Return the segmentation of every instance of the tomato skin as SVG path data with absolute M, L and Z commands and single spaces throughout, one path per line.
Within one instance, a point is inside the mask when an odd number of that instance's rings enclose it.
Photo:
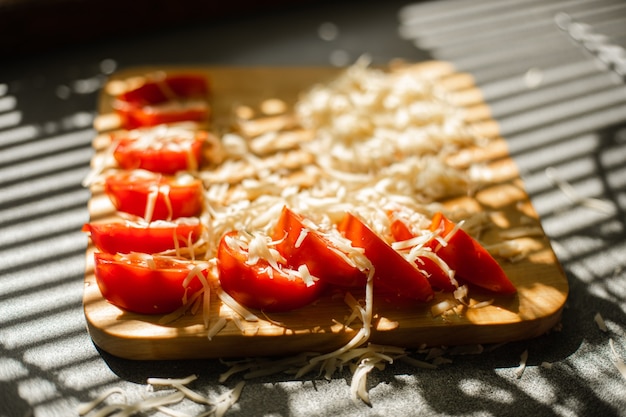
M 502 268 L 486 249 L 482 247 L 479 243 L 463 230 L 459 228 L 452 237 L 448 238 L 448 243 L 445 247 L 435 240 L 429 242 L 429 246 L 447 263 L 449 267 L 456 271 L 456 276 L 461 280 L 496 293 L 507 295 L 515 294 L 517 290 L 508 278 Z M 431 231 L 441 230 L 441 236 L 445 237 L 455 228 L 455 224 L 444 216 L 440 211 L 434 215 L 430 228 Z
M 207 120 L 210 115 L 210 111 L 207 99 L 210 91 L 208 81 L 205 76 L 194 74 L 161 74 L 161 76 L 148 80 L 140 86 L 117 96 L 113 102 L 113 108 L 120 117 L 124 128 L 129 129 L 145 126 L 152 126 L 183 121 L 200 121 Z M 188 100 L 197 98 L 201 102 L 193 106 L 167 106 L 168 103 L 173 103 L 177 100 Z
M 119 95 L 116 99 L 138 105 L 156 104 L 168 101 L 172 99 L 172 95 L 179 98 L 192 97 L 206 97 L 209 93 L 209 87 L 207 78 L 200 74 L 171 74 L 157 73 L 156 75 L 148 76 L 145 82 L 137 88 L 127 91 Z
M 209 111 L 206 107 L 191 108 L 183 110 L 171 111 L 166 111 L 151 107 L 143 107 L 125 106 L 117 109 L 122 119 L 122 126 L 127 129 L 131 129 L 139 127 L 150 126 L 173 123 L 184 121 L 201 121 L 207 119 Z
M 417 267 L 426 274 L 426 276 L 432 287 L 447 292 L 453 292 L 457 288 L 443 269 L 433 260 L 425 256 L 418 256 L 416 260 Z M 390 227 L 392 235 L 395 241 L 404 241 L 416 237 L 405 222 L 399 219 L 392 219 Z
M 158 186 L 161 191 L 164 187 L 169 189 L 167 195 L 163 192 L 159 191 L 152 216 L 148 221 L 159 220 L 170 220 L 182 217 L 196 217 L 201 213 L 203 206 L 203 188 L 200 180 L 194 179 L 182 184 L 176 181 L 175 177 L 151 174 L 146 176 L 146 172 L 132 171 L 128 172 L 121 172 L 108 176 L 105 181 L 105 191 L 117 210 L 144 218 L 150 192 Z
M 112 304 L 124 310 L 142 314 L 164 314 L 169 313 L 182 306 L 182 302 L 185 292 L 182 284 L 193 265 L 189 262 L 167 260 L 155 257 L 156 269 L 152 269 L 138 261 L 130 261 L 124 260 L 123 255 L 95 252 L 94 257 L 94 272 L 97 284 L 104 298 Z M 203 285 L 195 278 L 190 281 L 187 291 L 187 297 L 201 289 Z M 205 277 L 207 273 L 205 269 L 202 273 Z
M 274 231 L 272 238 L 278 242 L 276 248 L 286 260 L 287 265 L 295 269 L 304 263 L 312 275 L 327 283 L 346 288 L 363 288 L 367 280 L 367 275 L 354 266 L 350 265 L 337 253 L 327 248 L 333 245 L 319 233 L 314 230 L 308 230 L 306 236 L 296 248 L 296 243 L 303 229 L 307 229 L 304 223 L 304 218 L 285 206 Z
M 423 274 L 413 265 L 404 259 L 401 254 L 396 251 L 357 217 L 351 213 L 347 213 L 338 228 L 346 237 L 352 241 L 353 246 L 363 248 L 367 257 L 372 263 L 375 269 L 374 282 L 374 290 L 381 289 L 404 298 L 414 299 L 418 301 L 429 301 L 435 296 L 430 284 Z
M 278 312 L 294 310 L 305 306 L 317 299 L 323 290 L 324 286 L 322 282 L 318 281 L 309 286 L 301 279 L 291 279 L 284 272 L 273 270 L 273 277 L 267 272 L 271 268 L 267 261 L 260 259 L 254 266 L 246 263 L 247 255 L 245 251 L 233 249 L 228 244 L 226 240 L 228 236 L 235 237 L 238 232 L 232 232 L 225 235 L 220 242 L 217 255 L 220 284 L 223 289 L 238 302 L 247 307 L 272 312 Z
M 133 146 L 137 139 L 126 137 L 120 138 L 117 145 L 114 150 L 114 157 L 120 167 L 127 170 L 138 169 L 142 169 L 167 175 L 172 175 L 180 171 L 195 171 L 200 165 L 202 161 L 202 153 L 203 145 L 206 141 L 207 133 L 203 131 L 198 131 L 194 140 L 186 145 L 187 149 L 180 147 L 174 148 L 165 146 L 140 149 Z
M 199 220 L 196 224 L 174 223 L 162 226 L 156 226 L 150 223 L 146 224 L 141 224 L 125 222 L 105 223 L 100 224 L 96 223 L 84 224 L 82 231 L 89 233 L 94 246 L 101 252 L 112 253 L 110 254 L 136 252 L 152 254 L 175 249 L 177 240 L 179 246 L 187 246 L 189 240 L 196 242 L 202 233 L 202 226 Z

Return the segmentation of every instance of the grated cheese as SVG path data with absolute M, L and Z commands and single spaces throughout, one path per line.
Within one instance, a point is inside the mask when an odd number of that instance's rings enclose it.
M 300 97 L 292 114 L 283 109 L 266 118 L 254 119 L 254 109 L 239 105 L 240 116 L 235 118 L 235 129 L 224 133 L 214 145 L 219 151 L 219 157 L 192 175 L 186 173 L 176 176 L 179 185 L 200 178 L 204 184 L 203 238 L 195 246 L 188 240 L 186 248 L 179 247 L 177 238 L 174 253 L 160 255 L 203 260 L 202 267 L 209 271 L 207 279 L 196 267 L 190 271 L 184 285 L 197 278 L 202 282 L 203 290 L 185 301 L 183 308 L 162 319 L 174 320 L 190 310 L 201 310 L 209 339 L 217 335 L 230 320 L 243 333 L 245 329 L 243 322 L 256 322 L 260 319 L 221 289 L 215 258 L 220 238 L 230 231 L 239 230 L 238 238 L 226 237 L 226 244 L 233 249 L 247 251 L 249 266 L 267 260 L 269 274 L 281 269 L 282 258 L 269 237 L 284 205 L 305 216 L 305 225 L 294 245 L 300 247 L 312 229 L 320 233 L 332 244 L 328 247 L 349 264 L 367 273 L 364 300 L 357 300 L 348 292 L 344 300 L 351 310 L 343 322 L 344 327 L 360 326 L 352 339 L 335 351 L 322 354 L 303 354 L 270 363 L 261 359 L 236 363 L 220 377 L 220 383 L 238 372 L 246 372 L 244 379 L 279 372 L 289 372 L 300 377 L 316 369 L 327 378 L 346 365 L 354 371 L 349 391 L 352 399 L 370 404 L 366 381 L 369 373 L 399 358 L 429 369 L 437 365 L 407 359 L 405 350 L 369 344 L 373 317 L 374 268 L 362 249 L 355 247 L 333 227 L 348 210 L 359 215 L 381 236 L 390 236 L 389 208 L 403 208 L 397 212 L 414 230 L 416 238 L 392 244 L 409 262 L 419 261 L 419 256 L 431 259 L 444 270 L 457 290 L 454 297 L 431 306 L 433 317 L 442 316 L 463 304 L 473 309 L 490 305 L 490 300 L 469 305 L 467 287 L 458 285 L 453 270 L 431 250 L 423 245 L 434 238 L 444 247 L 463 224 L 461 220 L 449 234 L 425 232 L 427 220 L 439 207 L 436 201 L 469 193 L 489 177 L 478 175 L 476 166 L 451 166 L 448 159 L 463 149 L 487 144 L 486 140 L 473 132 L 465 121 L 463 111 L 449 101 L 444 89 L 427 76 L 418 76 L 407 71 L 386 72 L 370 68 L 368 57 L 363 57 L 335 80 L 325 85 L 316 85 Z M 183 149 L 194 136 L 183 127 L 162 127 L 148 131 L 138 131 L 135 146 L 144 149 L 163 147 Z M 152 220 L 157 197 L 163 196 L 171 216 L 172 211 L 168 186 L 151 188 L 144 216 L 146 223 Z M 96 184 L 111 166 L 112 144 L 104 158 L 96 162 L 84 184 Z M 226 410 L 238 397 L 243 386 L 238 384 L 215 409 L 216 415 Z M 302 279 L 309 285 L 316 280 L 305 264 L 290 272 L 293 279 Z M 211 296 L 220 300 L 224 308 L 215 322 L 209 323 Z M 184 394 L 191 395 L 183 382 L 170 383 Z M 475 219 L 468 227 L 477 227 L 481 222 Z M 447 363 L 445 358 L 438 356 L 432 360 Z
M 300 233 L 294 245 L 295 248 L 299 248 L 304 240 L 307 236 L 309 232 L 309 229 L 305 228 L 303 228 L 300 232 Z
M 210 340 L 217 334 L 226 326 L 227 322 L 226 318 L 222 317 L 220 317 L 209 329 L 208 327 L 207 338 Z
M 552 167 L 545 168 L 545 174 L 551 182 L 559 188 L 567 198 L 575 204 L 579 204 L 606 214 L 613 214 L 615 210 L 613 203 L 609 201 L 597 198 L 587 197 L 581 196 L 571 184 L 559 176 L 556 169 Z
M 183 400 L 185 396 L 182 392 L 176 392 L 162 396 L 155 396 L 141 400 L 131 404 L 123 403 L 115 403 L 107 405 L 95 411 L 90 417 L 105 417 L 113 414 L 119 417 L 129 417 L 145 411 L 152 410 L 164 405 L 168 405 L 178 403 Z
M 433 317 L 437 317 L 442 315 L 447 312 L 457 307 L 457 303 L 451 300 L 446 299 L 446 300 L 441 301 L 431 307 L 431 313 Z
M 209 398 L 186 386 L 197 379 L 197 375 L 191 375 L 185 378 L 178 379 L 162 378 L 147 378 L 148 388 L 155 386 L 173 391 L 164 395 L 153 394 L 129 405 L 125 397 L 123 402 L 108 404 L 96 410 L 109 396 L 115 393 L 124 394 L 120 388 L 113 388 L 104 392 L 91 402 L 80 404 L 77 409 L 80 416 L 84 416 L 94 410 L 90 417 L 105 417 L 111 415 L 119 417 L 129 416 L 140 414 L 142 415 L 150 411 L 159 411 L 165 414 L 175 416 L 188 415 L 169 408 L 165 406 L 179 403 L 185 399 L 210 408 L 199 416 L 223 416 L 237 401 L 244 387 L 244 382 L 237 383 L 234 388 L 225 392 L 213 399 Z
M 77 407 L 77 411 L 80 416 L 83 416 L 87 414 L 112 395 L 117 394 L 121 395 L 126 402 L 125 392 L 121 388 L 117 387 L 113 387 L 106 390 L 101 393 L 95 398 L 91 401 L 86 403 L 82 403 Z
M 155 208 L 157 199 L 160 191 L 158 185 L 151 185 L 149 188 L 149 192 L 147 196 L 147 200 L 143 218 L 148 222 L 152 220 L 154 213 Z
M 147 379 L 147 384 L 152 385 L 175 385 L 173 384 L 181 385 L 185 385 L 190 383 L 199 377 L 196 375 L 190 375 L 182 379 L 164 378 L 158 378 L 152 377 Z
M 170 186 L 166 184 L 164 184 L 159 186 L 158 190 L 158 194 L 162 195 L 168 212 L 167 219 L 170 220 L 173 218 L 173 210 L 171 201 L 170 196 Z M 150 216 L 150 220 L 152 218 L 153 212 Z
M 309 287 L 313 285 L 315 281 L 319 281 L 319 278 L 312 276 L 306 264 L 303 264 L 298 267 L 299 278 L 303 280 L 305 284 Z
M 609 341 L 609 346 L 611 350 L 613 357 L 613 362 L 615 366 L 620 373 L 625 379 L 626 377 L 626 364 L 622 358 L 620 357 L 615 348 L 614 342 L 612 338 L 610 338 Z
M 608 329 L 602 316 L 599 312 L 594 315 L 594 320 L 598 327 L 602 332 L 608 332 Z
M 216 290 L 217 295 L 223 303 L 246 320 L 250 322 L 256 322 L 259 320 L 258 317 L 245 308 L 219 287 Z
M 515 374 L 518 379 L 521 378 L 526 368 L 528 357 L 528 349 L 524 350 L 520 356 L 520 362 L 519 366 L 515 369 Z
M 470 305 L 469 307 L 474 309 L 483 308 L 491 305 L 494 303 L 494 299 L 490 299 L 484 301 L 475 303 Z

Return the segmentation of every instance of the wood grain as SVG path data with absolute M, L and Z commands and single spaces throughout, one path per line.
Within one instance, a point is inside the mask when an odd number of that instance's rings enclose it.
M 494 140 L 488 148 L 467 150 L 456 156 L 452 162 L 460 165 L 473 161 L 482 161 L 488 165 L 493 176 L 499 180 L 493 185 L 481 190 L 474 196 L 446 201 L 446 205 L 490 212 L 493 224 L 480 238 L 486 245 L 502 242 L 502 233 L 523 228 L 536 231 L 533 235 L 519 237 L 516 241 L 526 253 L 525 257 L 515 262 L 502 261 L 503 268 L 519 292 L 513 297 L 496 297 L 492 305 L 481 308 L 459 307 L 454 314 L 434 318 L 430 311 L 432 304 L 403 303 L 377 298 L 374 304 L 375 319 L 371 342 L 413 348 L 428 346 L 495 343 L 527 339 L 542 335 L 559 323 L 568 292 L 568 283 L 527 195 L 515 164 L 508 154 L 505 141 L 498 137 L 498 129 L 470 75 L 457 73 L 449 63 L 428 62 L 409 66 L 404 70 L 425 73 L 448 88 L 455 103 L 468 110 L 468 118 L 476 128 Z M 255 323 L 245 323 L 243 332 L 231 321 L 209 341 L 200 315 L 186 315 L 167 325 L 159 324 L 160 316 L 146 316 L 125 312 L 103 300 L 93 274 L 93 249 L 90 245 L 86 254 L 87 266 L 85 275 L 84 308 L 90 334 L 97 345 L 112 354 L 129 359 L 173 359 L 286 355 L 308 351 L 328 352 L 346 343 L 359 330 L 341 325 L 350 310 L 339 295 L 328 294 L 312 305 L 290 313 L 274 314 Z M 241 104 L 256 106 L 265 99 L 277 97 L 292 105 L 296 101 L 300 92 L 317 82 L 327 81 L 338 73 L 338 69 L 328 68 L 164 68 L 171 71 L 195 71 L 205 73 L 212 82 L 213 127 L 218 131 L 227 129 L 232 122 L 232 107 Z M 93 221 L 113 217 L 115 210 L 100 190 L 94 189 L 89 209 Z M 107 119 L 107 128 L 115 127 L 115 118 L 110 116 L 110 97 L 104 91 L 100 103 L 100 121 Z M 493 298 L 492 294 L 471 290 L 470 305 Z M 154 68 L 137 68 L 114 75 L 120 79 L 153 71 Z M 211 304 L 211 318 L 216 319 L 224 312 L 215 296 Z M 433 304 L 447 296 L 438 295 Z

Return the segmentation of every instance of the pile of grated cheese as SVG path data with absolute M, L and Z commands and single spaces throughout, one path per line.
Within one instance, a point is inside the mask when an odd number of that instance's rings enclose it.
M 476 135 L 465 121 L 462 109 L 454 106 L 446 98 L 447 92 L 433 81 L 417 72 L 404 71 L 392 72 L 371 68 L 366 59 L 361 59 L 332 82 L 315 86 L 301 96 L 295 107 L 295 115 L 284 114 L 286 128 L 249 133 L 248 125 L 255 120 L 238 119 L 234 131 L 223 135 L 221 150 L 223 157 L 221 163 L 203 169 L 199 174 L 207 188 L 206 196 L 207 210 L 211 218 L 210 227 L 216 237 L 231 229 L 270 231 L 283 205 L 287 205 L 319 224 L 327 226 L 336 223 L 346 210 L 355 211 L 382 235 L 389 235 L 386 209 L 403 207 L 426 216 L 441 208 L 436 202 L 455 196 L 464 195 L 477 187 L 480 179 L 473 176 L 475 169 L 454 167 L 447 163 L 448 158 L 464 148 L 481 144 L 485 139 Z M 301 140 L 285 145 L 284 137 L 299 136 Z

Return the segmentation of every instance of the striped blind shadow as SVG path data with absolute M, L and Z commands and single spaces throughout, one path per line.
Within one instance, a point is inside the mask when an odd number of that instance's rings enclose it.
M 455 67 L 472 75 L 490 110 L 489 116 L 496 120 L 495 132 L 506 139 L 509 152 L 519 167 L 527 190 L 547 232 L 557 246 L 561 240 L 568 243 L 577 235 L 596 235 L 609 230 L 602 238 L 609 242 L 623 240 L 626 227 L 623 196 L 626 158 L 623 130 L 626 119 L 626 88 L 615 64 L 611 65 L 601 60 L 597 53 L 598 45 L 624 45 L 626 26 L 626 3 L 614 1 L 554 1 L 538 3 L 529 0 L 521 2 L 522 8 L 509 9 L 496 1 L 462 2 L 452 0 L 414 4 L 400 13 L 401 33 L 410 33 L 416 46 L 426 45 L 435 59 L 449 60 Z M 593 43 L 570 33 L 562 20 L 565 15 L 582 23 L 587 35 L 607 32 Z M 562 261 L 572 260 L 577 256 L 597 256 L 598 251 L 611 251 L 607 244 L 586 251 L 556 251 Z M 551 38 L 558 47 L 543 45 Z M 531 18 L 537 16 L 538 9 L 544 16 L 533 22 Z M 519 44 L 524 46 L 516 56 L 516 48 Z M 609 262 L 619 270 L 620 262 Z M 519 17 L 520 25 L 515 25 L 515 16 Z M 509 26 L 495 23 L 509 22 Z M 531 32 L 524 27 L 534 27 Z M 414 32 L 407 31 L 412 25 Z
M 607 35 L 599 38 L 595 44 L 581 42 L 559 27 L 554 15 L 546 19 L 545 27 L 533 34 L 513 28 L 501 28 L 496 38 L 474 37 L 470 30 L 442 42 L 430 51 L 435 59 L 447 59 L 456 67 L 472 74 L 496 124 L 490 131 L 505 138 L 509 153 L 518 165 L 524 184 L 556 253 L 568 276 L 572 291 L 578 294 L 563 319 L 578 331 L 559 341 L 571 342 L 592 329 L 593 323 L 580 323 L 580 315 L 591 306 L 606 314 L 613 311 L 618 322 L 623 319 L 611 297 L 619 297 L 611 287 L 618 284 L 626 269 L 623 255 L 626 230 L 625 200 L 626 178 L 626 87 L 618 65 L 604 62 L 593 47 L 605 44 L 622 46 L 626 44 L 626 11 L 624 2 L 602 2 L 611 12 L 600 13 L 595 8 L 600 2 L 555 2 L 550 3 L 562 5 L 575 3 L 589 6 L 587 13 L 593 32 L 605 30 Z M 425 4 L 441 19 L 453 28 L 456 17 L 471 13 L 469 9 L 478 4 L 484 15 L 495 2 L 486 1 L 462 3 L 453 0 Z M 524 47 L 518 57 L 508 52 L 498 52 L 516 45 L 533 45 L 538 48 Z M 548 39 L 558 39 L 558 45 L 564 50 L 554 53 L 553 48 L 542 45 Z M 595 407 L 611 407 L 599 399 L 592 402 Z M 607 348 L 601 341 L 595 341 L 600 352 Z M 567 16 L 585 17 L 581 8 L 578 15 L 573 13 Z M 416 13 L 428 20 L 429 13 Z M 560 386 L 560 381 L 554 380 L 555 386 Z
M 608 132 L 619 131 L 626 118 L 626 91 L 623 83 L 558 28 L 552 15 L 546 21 L 551 33 L 531 34 L 516 44 L 539 45 L 536 49 L 528 46 L 519 54 L 512 53 L 508 41 L 489 40 L 489 48 L 482 45 L 487 39 L 472 40 L 471 30 L 462 42 L 450 37 L 451 43 L 444 42 L 430 52 L 434 58 L 449 60 L 457 69 L 471 73 L 489 108 L 484 121 L 496 120 L 489 133 L 505 137 L 511 155 L 517 163 L 532 201 L 540 216 L 543 226 L 555 247 L 558 258 L 562 261 L 574 287 L 584 285 L 579 277 L 568 272 L 572 261 L 597 262 L 598 252 L 608 253 L 618 259 L 603 235 L 596 246 L 571 244 L 594 229 L 603 230 L 612 227 L 621 231 L 621 236 L 609 237 L 609 241 L 624 240 L 624 218 L 618 209 L 616 177 L 624 170 L 624 159 L 607 161 L 605 153 L 624 147 Z M 614 310 L 615 304 L 589 293 L 585 286 L 579 296 L 604 311 Z M 569 334 L 565 342 L 576 344 L 585 333 Z M 550 38 L 558 40 L 558 47 L 544 47 L 541 43 Z M 598 271 L 597 280 L 601 285 L 614 271 L 605 273 Z M 563 182 L 575 189 L 575 195 L 563 193 Z M 430 7 L 443 7 L 457 2 L 428 3 Z M 502 27 L 502 39 L 511 39 L 510 31 Z M 605 267 L 619 269 L 619 262 L 605 262 Z M 575 321 L 576 313 L 569 313 L 564 320 Z M 467 53 L 462 55 L 460 45 L 467 46 Z M 453 54 L 446 54 L 451 44 L 455 49 Z M 548 350 L 564 352 L 555 345 Z M 611 186 L 614 192 L 606 192 L 605 185 Z M 554 380 L 555 386 L 561 386 L 560 381 Z M 599 401 L 593 404 L 606 405 Z M 575 349 L 567 352 L 568 357 Z
M 626 26 L 626 4 L 618 1 L 554 1 L 537 3 L 531 0 L 516 2 L 516 7 L 504 7 L 502 2 L 493 1 L 465 2 L 451 1 L 419 3 L 407 7 L 400 12 L 400 33 L 412 39 L 417 46 L 426 45 L 435 59 L 449 60 L 458 70 L 471 73 L 491 111 L 490 116 L 497 120 L 497 132 L 507 140 L 509 151 L 525 175 L 544 170 L 549 167 L 576 158 L 577 149 L 585 155 L 606 145 L 595 132 L 620 125 L 626 117 L 626 90 L 620 78 L 610 71 L 564 29 L 563 16 L 588 20 L 587 34 L 592 32 L 589 27 L 610 30 L 610 39 L 621 39 Z M 614 22 L 624 22 L 621 28 Z M 531 195 L 539 190 L 530 189 Z
M 71 152 L 42 158 L 43 164 L 30 163 L 9 165 L 0 169 L 0 173 L 6 173 L 5 181 L 0 181 L 0 226 L 2 230 L 0 237 L 0 275 L 3 281 L 7 281 L 23 267 L 28 267 L 36 257 L 38 265 L 47 262 L 61 262 L 85 252 L 86 240 L 76 238 L 83 223 L 88 220 L 86 206 L 89 196 L 89 191 L 83 188 L 80 182 L 87 172 L 88 162 L 84 155 L 89 155 L 88 151 Z
M 37 107 L 32 102 L 39 103 L 42 92 L 36 89 L 25 93 L 19 88 L 12 89 L 4 83 L 0 90 L 0 103 L 7 104 L 0 107 L 0 118 L 6 122 L 0 126 L 0 226 L 2 230 L 0 237 L 0 273 L 3 283 L 3 292 L 12 290 L 7 284 L 22 267 L 28 268 L 34 256 L 40 262 L 62 261 L 83 252 L 87 242 L 76 238 L 82 225 L 88 218 L 86 208 L 89 192 L 82 187 L 81 181 L 88 172 L 89 162 L 93 152 L 91 144 L 94 134 L 91 128 L 91 117 L 83 112 L 61 115 L 56 121 L 29 123 L 28 118 Z
M 592 21 L 596 25 L 615 20 L 626 11 L 626 5 L 618 0 L 593 0 L 547 1 L 525 0 L 513 2 L 483 1 L 460 2 L 448 1 L 422 3 L 407 7 L 400 11 L 399 16 L 400 21 L 399 34 L 404 38 L 413 42 L 416 47 L 430 51 L 440 59 L 448 59 L 458 56 L 465 57 L 490 52 L 496 52 L 501 49 L 514 49 L 519 45 L 533 44 L 536 52 L 553 47 L 552 43 L 544 42 L 547 38 L 559 44 L 554 18 L 558 15 L 564 14 L 576 20 Z M 438 13 L 431 13 L 424 10 L 424 6 L 440 9 Z
M 598 330 L 591 318 L 585 317 L 591 307 L 613 316 L 613 320 L 623 323 L 624 317 L 615 300 L 623 299 L 623 279 L 626 268 L 623 252 L 626 234 L 626 89 L 619 61 L 609 61 L 599 53 L 609 51 L 609 58 L 624 58 L 623 49 L 626 44 L 626 4 L 622 1 L 549 1 L 540 3 L 530 0 L 515 2 L 520 7 L 508 8 L 511 3 L 486 0 L 468 2 L 449 0 L 414 4 L 399 13 L 400 32 L 420 48 L 425 48 L 436 59 L 449 61 L 459 70 L 471 73 L 490 110 L 488 115 L 497 121 L 490 131 L 505 138 L 509 151 L 519 168 L 527 191 L 569 279 L 574 296 L 563 319 L 570 329 L 557 343 L 570 342 Z M 581 383 L 580 392 L 588 395 L 594 411 L 614 412 L 610 404 Z M 610 353 L 603 338 L 586 341 L 596 347 L 599 354 Z M 572 388 L 546 373 L 546 377 L 565 392 L 571 392 Z M 582 36 L 567 25 L 582 22 Z M 561 348 L 550 345 L 545 350 L 554 351 Z M 621 383 L 617 372 L 613 383 Z M 571 360 L 578 361 L 577 354 Z M 538 17 L 537 10 L 544 14 Z
M 28 123 L 28 104 L 39 99 L 37 91 L 24 94 L 14 94 L 6 88 L 0 98 L 11 103 L 10 107 L 0 109 L 0 117 L 13 114 L 10 121 L 0 126 L 0 226 L 16 225 L 22 221 L 31 221 L 33 215 L 52 214 L 67 207 L 67 196 L 82 198 L 82 202 L 86 204 L 87 195 L 80 194 L 81 180 L 88 172 L 89 162 L 93 152 L 91 145 L 94 134 L 91 124 L 92 118 L 88 114 L 80 112 L 63 116 L 61 119 L 47 122 Z M 26 103 L 19 102 L 18 97 L 27 96 Z
M 61 105 L 54 100 L 53 90 L 24 90 L 1 83 L 0 88 L 0 250 L 0 335 L 3 365 L 14 371 L 3 381 L 0 390 L 0 414 L 4 415 L 3 406 L 12 407 L 5 415 L 28 415 L 33 409 L 48 410 L 62 409 L 65 404 L 87 396 L 84 388 L 65 379 L 74 373 L 88 375 L 77 370 L 90 365 L 97 357 L 97 351 L 83 348 L 91 342 L 85 331 L 82 303 L 85 251 L 88 239 L 79 230 L 88 217 L 86 206 L 90 193 L 80 183 L 88 171 L 93 134 L 88 113 L 72 113 L 73 103 Z M 44 113 L 52 120 L 42 121 L 38 110 L 42 105 L 57 106 L 56 110 Z M 46 395 L 29 395 L 44 390 Z M 60 78 L 50 77 L 49 84 Z

